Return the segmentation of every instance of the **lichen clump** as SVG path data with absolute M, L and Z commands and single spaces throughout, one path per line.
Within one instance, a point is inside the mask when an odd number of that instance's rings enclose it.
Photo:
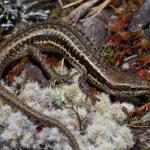
M 73 133 L 77 140 L 82 150 L 121 150 L 129 148 L 133 146 L 133 137 L 129 129 L 125 124 L 126 115 L 122 111 L 120 103 L 113 104 L 111 103 L 108 94 L 102 93 L 96 96 L 100 99 L 93 105 L 91 101 L 80 89 L 78 83 L 78 79 L 79 75 L 74 76 L 74 81 L 70 84 L 65 83 L 54 88 L 50 86 L 46 88 L 42 88 L 36 83 L 26 83 L 24 90 L 20 93 L 19 98 L 33 108 L 49 116 L 55 117 L 65 125 Z M 35 149 L 41 148 L 41 147 L 57 149 L 62 149 L 62 147 L 68 150 L 71 148 L 68 143 L 66 138 L 55 128 L 41 127 L 41 130 L 36 130 L 41 125 L 37 124 L 34 124 L 25 117 L 22 113 L 18 112 L 13 112 L 10 106 L 5 105 L 0 108 L 0 116 L 1 114 L 0 124 L 3 130 L 0 130 L 0 141 L 4 143 L 2 148 L 6 146 L 16 148 L 21 147 Z

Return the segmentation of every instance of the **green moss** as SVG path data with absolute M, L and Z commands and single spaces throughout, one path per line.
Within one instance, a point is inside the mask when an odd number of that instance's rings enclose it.
M 110 60 L 114 55 L 114 52 L 111 47 L 107 47 L 105 50 L 104 57 L 105 55 L 105 58 Z

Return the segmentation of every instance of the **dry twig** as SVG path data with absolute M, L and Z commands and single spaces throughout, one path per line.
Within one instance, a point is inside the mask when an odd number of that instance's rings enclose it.
M 101 0 L 91 0 L 89 1 L 84 3 L 75 9 L 67 16 L 63 18 L 63 22 L 69 23 L 73 23 L 76 24 L 79 20 L 81 18 L 93 7 L 96 3 L 100 1 Z
M 71 99 L 70 102 L 71 106 L 65 106 L 65 108 L 71 109 L 75 114 L 77 118 L 79 127 L 79 130 L 82 131 L 82 123 L 84 119 L 81 119 L 81 118 L 77 110 L 78 109 L 78 105 L 74 105 Z M 75 107 L 76 107 L 76 108 L 75 109 Z
M 75 2 L 70 3 L 66 5 L 63 5 L 63 4 L 62 0 L 58 0 L 61 1 L 60 4 L 62 8 L 62 9 L 66 9 L 66 8 L 70 7 L 81 4 L 81 3 L 85 1 L 86 0 L 79 0 Z
M 112 1 L 110 0 L 106 0 L 98 6 L 92 9 L 94 10 L 90 13 L 92 15 L 93 14 L 92 18 L 93 17 L 94 17 L 99 14 L 100 14 L 102 10 L 106 7 L 107 7 L 107 5 Z
M 59 3 L 62 8 L 63 6 L 63 4 L 62 0 L 58 0 Z

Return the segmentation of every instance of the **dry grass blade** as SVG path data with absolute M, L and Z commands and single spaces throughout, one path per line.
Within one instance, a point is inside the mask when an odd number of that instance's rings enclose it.
M 63 6 L 63 4 L 62 0 L 58 0 L 59 3 L 62 8 Z
M 72 3 L 62 6 L 63 9 L 73 6 L 78 5 L 85 1 L 86 0 L 79 0 L 75 2 L 72 2 Z
M 103 9 L 112 1 L 110 0 L 106 0 L 98 6 L 94 8 L 93 9 L 89 14 L 93 16 L 91 17 L 94 17 L 99 14 L 100 14 Z
M 93 1 L 88 1 L 82 4 L 71 12 L 69 15 L 63 18 L 62 19 L 63 22 L 69 23 L 76 24 L 80 19 L 81 18 L 95 5 L 101 0 L 95 0 Z

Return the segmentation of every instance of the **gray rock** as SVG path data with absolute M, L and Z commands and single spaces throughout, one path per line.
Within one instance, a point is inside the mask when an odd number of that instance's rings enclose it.
M 47 80 L 43 74 L 41 70 L 42 69 L 38 69 L 40 68 L 34 65 L 28 64 L 25 65 L 24 75 L 22 76 L 25 76 L 27 80 L 32 81 L 30 82 L 36 81 L 43 87 L 47 87 L 49 85 Z
M 146 24 L 149 23 L 150 23 L 150 15 L 149 17 L 150 13 L 150 0 L 145 0 L 145 1 L 141 7 L 136 11 L 131 22 L 129 26 L 129 30 L 132 31 L 138 30 L 141 26 Z
M 107 36 L 107 32 L 104 27 L 101 21 L 102 20 L 100 20 L 96 18 L 88 17 L 90 18 L 85 19 L 84 24 L 83 22 L 82 31 L 92 40 L 90 41 L 94 41 L 95 42 L 97 47 L 101 49 L 104 44 L 105 44 L 105 40 Z
M 144 34 L 143 37 L 149 40 L 150 40 L 150 26 L 149 28 L 144 30 Z

